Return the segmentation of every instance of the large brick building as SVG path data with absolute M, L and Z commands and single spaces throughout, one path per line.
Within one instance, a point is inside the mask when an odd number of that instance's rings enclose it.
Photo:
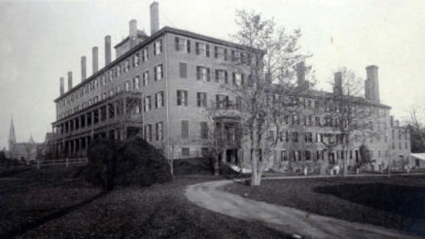
M 72 72 L 68 72 L 68 91 L 65 92 L 64 78 L 60 78 L 60 95 L 55 101 L 56 105 L 57 119 L 52 123 L 54 136 L 54 156 L 59 157 L 86 157 L 91 140 L 95 138 L 104 137 L 122 140 L 136 135 L 144 137 L 156 147 L 161 148 L 169 158 L 184 158 L 201 156 L 208 151 L 211 125 L 216 130 L 226 132 L 226 136 L 218 142 L 225 145 L 222 157 L 246 167 L 247 148 L 238 137 L 241 129 L 237 115 L 238 107 L 238 98 L 223 89 L 222 85 L 234 82 L 242 82 L 249 78 L 249 72 L 242 67 L 233 67 L 234 63 L 252 54 L 261 55 L 263 52 L 236 44 L 191 32 L 168 27 L 159 30 L 158 5 L 155 1 L 151 6 L 151 36 L 137 29 L 136 20 L 129 21 L 129 36 L 115 46 L 116 60 L 111 60 L 111 36 L 105 36 L 105 67 L 98 69 L 98 47 L 93 47 L 93 74 L 87 78 L 86 57 L 81 58 L 82 82 L 72 86 Z M 268 166 L 280 169 L 287 168 L 292 160 L 294 167 L 302 167 L 301 162 L 316 160 L 332 163 L 343 157 L 336 148 L 334 152 L 324 152 L 323 137 L 332 138 L 332 126 L 319 123 L 325 121 L 327 110 L 326 97 L 330 94 L 311 90 L 308 95 L 298 95 L 298 102 L 304 102 L 305 108 L 302 114 L 285 122 L 287 132 L 295 133 L 291 139 L 288 137 L 275 147 Z M 407 132 L 404 138 L 393 137 L 406 147 L 399 147 L 388 148 L 391 129 L 406 132 L 401 128 L 394 128 L 389 114 L 390 107 L 380 104 L 377 71 L 377 66 L 368 67 L 368 79 L 366 83 L 366 97 L 358 103 L 377 110 L 377 117 L 387 126 L 388 135 L 370 145 L 376 164 L 381 166 L 391 153 L 387 150 L 398 150 L 396 154 L 408 157 L 410 145 Z M 233 117 L 210 117 L 206 111 L 211 106 L 224 109 Z M 353 165 L 358 159 L 357 142 L 349 156 Z M 299 123 L 302 117 L 304 124 Z

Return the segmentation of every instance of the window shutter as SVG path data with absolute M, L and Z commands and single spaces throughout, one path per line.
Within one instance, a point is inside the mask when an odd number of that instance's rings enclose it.
M 209 57 L 209 46 L 210 45 L 206 44 L 206 56 Z
M 241 85 L 244 85 L 245 81 L 244 83 L 244 74 L 241 74 Z
M 227 85 L 228 81 L 228 72 L 226 71 L 224 71 L 225 75 L 225 82 Z
M 157 81 L 157 67 L 154 67 L 154 80 Z
M 219 71 L 217 70 L 215 70 L 215 78 L 216 82 L 219 82 Z
M 161 94 L 162 102 L 161 103 L 161 107 L 164 107 L 164 103 L 165 101 L 164 96 L 164 92 L 162 91 L 159 93 Z
M 187 40 L 187 53 L 190 53 L 190 40 Z
M 177 37 L 175 37 L 175 50 L 177 51 L 181 50 L 179 48 L 179 38 Z
M 160 66 L 161 72 L 161 80 L 164 76 L 164 71 L 162 63 Z
M 210 81 L 210 68 L 207 68 L 207 81 Z
M 159 42 L 160 46 L 160 53 L 163 52 L 163 47 L 162 40 L 161 38 Z
M 183 139 L 187 139 L 189 135 L 189 122 L 187 121 L 181 121 L 181 125 L 182 129 L 181 136 Z
M 155 96 L 155 108 L 158 108 L 158 105 L 159 93 L 156 93 Z
M 196 45 L 196 55 L 199 55 L 200 54 L 199 49 L 199 44 L 197 41 L 195 45 Z
M 185 106 L 188 106 L 188 93 L 189 92 L 185 91 L 184 92 Z
M 232 76 L 232 80 L 234 85 L 236 85 L 236 75 L 233 71 Z
M 197 80 L 200 80 L 201 76 L 201 69 L 198 65 L 196 69 L 197 69 Z
M 227 49 L 224 49 L 224 59 L 226 62 L 228 58 L 227 57 Z
M 179 90 L 177 90 L 177 105 L 181 105 L 181 91 Z
M 217 58 L 218 58 L 218 48 L 216 45 L 214 48 L 214 57 Z

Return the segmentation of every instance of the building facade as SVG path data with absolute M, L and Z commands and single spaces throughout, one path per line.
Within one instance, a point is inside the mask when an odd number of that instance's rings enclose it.
M 73 86 L 72 72 L 68 72 L 68 89 L 65 93 L 64 78 L 60 78 L 60 96 L 55 100 L 57 116 L 56 121 L 52 123 L 53 133 L 51 139 L 54 157 L 86 157 L 92 140 L 99 137 L 124 140 L 136 136 L 142 136 L 156 147 L 162 149 L 167 157 L 176 159 L 203 156 L 209 151 L 212 145 L 221 145 L 222 151 L 220 158 L 249 168 L 247 155 L 250 150 L 242 139 L 240 119 L 243 115 L 238 113 L 238 99 L 222 86 L 246 82 L 250 77 L 249 67 L 243 67 L 244 64 L 252 64 L 253 56 L 261 55 L 265 53 L 255 49 L 248 49 L 244 46 L 183 30 L 167 27 L 159 29 L 158 3 L 154 2 L 151 6 L 151 36 L 137 29 L 136 20 L 129 21 L 129 36 L 115 46 L 117 59 L 111 60 L 111 36 L 105 36 L 105 67 L 98 70 L 98 47 L 93 47 L 93 74 L 87 78 L 86 57 L 81 57 L 81 83 Z M 329 119 L 328 115 L 335 112 L 336 108 L 326 104 L 331 94 L 310 90 L 308 94 L 296 96 L 298 104 L 303 104 L 303 110 L 299 115 L 286 117 L 282 124 L 286 130 L 283 135 L 270 129 L 269 134 L 280 138 L 279 144 L 274 145 L 269 160 L 269 168 L 284 170 L 291 168 L 311 167 L 308 162 L 321 160 L 326 164 L 336 164 L 342 157 L 349 157 L 352 166 L 360 160 L 358 148 L 365 139 L 356 141 L 345 156 L 337 145 L 331 150 L 323 143 L 337 141 L 339 136 Z M 393 139 L 390 134 L 394 127 L 389 113 L 390 107 L 380 104 L 377 67 L 373 66 L 368 69 L 365 98 L 356 101 L 357 105 L 366 106 L 376 112 L 374 123 L 379 121 L 379 139 L 371 140 L 369 144 L 377 170 L 383 167 L 387 156 L 391 155 L 390 151 L 398 150 L 396 155 L 404 154 L 411 148 L 408 140 L 403 141 L 403 149 L 396 147 L 388 148 L 392 140 L 402 140 L 397 137 Z M 207 110 L 212 107 L 224 111 L 219 117 L 210 116 Z M 211 136 L 218 131 L 222 137 L 211 142 Z

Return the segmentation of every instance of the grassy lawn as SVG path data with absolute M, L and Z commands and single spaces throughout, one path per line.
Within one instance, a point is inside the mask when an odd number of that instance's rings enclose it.
M 62 169 L 27 170 L 0 177 L 0 238 L 288 238 L 285 234 L 269 229 L 257 222 L 247 222 L 211 212 L 196 206 L 188 201 L 184 195 L 184 189 L 187 185 L 216 179 L 212 177 L 178 177 L 171 183 L 144 188 L 136 187 L 117 189 L 109 193 L 102 193 L 101 190 L 86 183 L 80 179 L 72 179 L 76 171 Z
M 318 214 L 343 219 L 348 221 L 372 224 L 405 231 L 410 234 L 425 237 L 425 176 L 412 176 L 406 177 L 399 176 L 391 178 L 381 177 L 345 178 L 282 180 L 263 180 L 260 187 L 250 187 L 240 183 L 235 183 L 225 187 L 223 190 L 256 200 L 284 206 L 291 207 Z

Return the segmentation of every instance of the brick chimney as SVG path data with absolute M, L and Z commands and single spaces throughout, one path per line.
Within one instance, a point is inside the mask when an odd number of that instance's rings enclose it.
M 367 79 L 365 82 L 365 98 L 372 101 L 376 103 L 380 103 L 379 87 L 378 74 L 378 66 L 372 65 L 366 67 Z
M 137 31 L 137 21 L 134 19 L 132 19 L 129 23 L 129 36 L 130 44 L 130 48 L 132 48 L 136 45 Z
M 300 62 L 296 64 L 296 65 L 297 83 L 298 87 L 302 87 L 303 88 L 308 86 L 306 81 L 305 80 L 305 64 L 304 62 Z
M 150 12 L 151 30 L 151 36 L 156 32 L 159 30 L 159 9 L 158 2 L 153 2 L 150 6 Z
M 68 73 L 68 91 L 70 91 L 71 90 L 73 86 L 72 81 L 72 73 L 70 70 Z
M 62 77 L 60 77 L 60 95 L 63 95 L 64 93 L 64 78 Z
M 341 95 L 342 95 L 342 72 L 336 72 L 334 75 L 334 94 Z
M 98 47 L 93 47 L 92 50 L 92 74 L 95 74 L 98 70 Z
M 86 58 L 87 57 L 83 56 L 81 58 L 81 79 L 83 82 L 86 78 Z
M 111 62 L 111 37 L 112 36 L 108 35 L 106 36 L 105 37 L 105 66 L 109 65 Z

